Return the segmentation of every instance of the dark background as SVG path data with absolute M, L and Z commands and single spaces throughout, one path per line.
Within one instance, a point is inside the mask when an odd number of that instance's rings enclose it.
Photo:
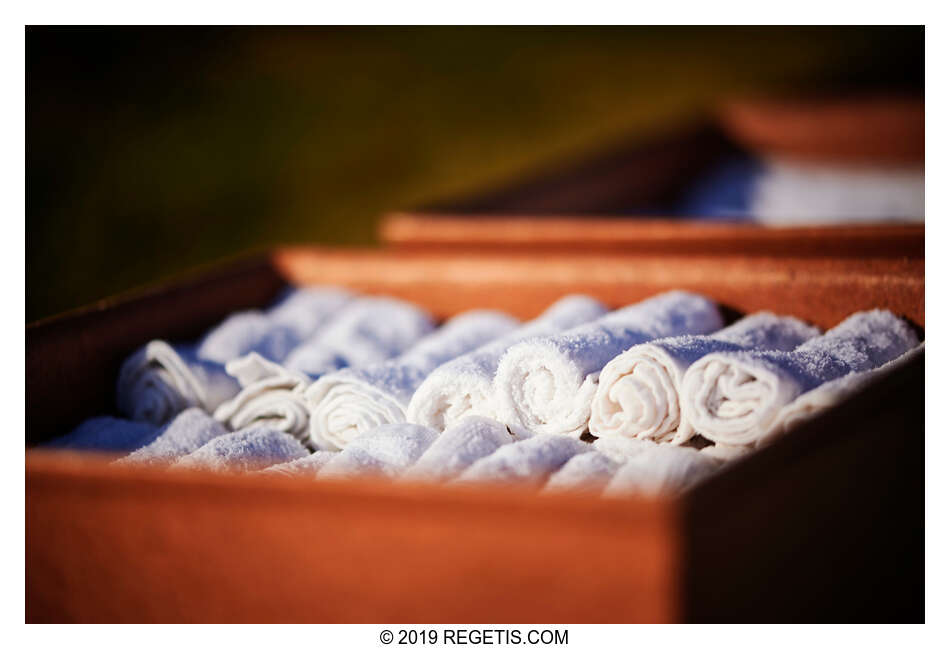
M 280 242 L 373 245 L 377 220 L 382 212 L 484 192 L 515 179 L 609 148 L 613 142 L 663 133 L 700 119 L 721 99 L 739 94 L 923 85 L 923 27 L 534 28 L 460 27 L 406 28 L 27 28 L 26 320 L 30 321 L 201 264 Z

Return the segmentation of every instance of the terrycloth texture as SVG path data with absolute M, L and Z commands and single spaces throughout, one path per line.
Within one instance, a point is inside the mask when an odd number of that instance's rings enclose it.
M 621 496 L 633 493 L 652 495 L 663 492 L 675 493 L 688 488 L 714 472 L 722 465 L 722 461 L 689 447 L 643 442 L 650 445 L 640 452 L 631 456 L 618 470 L 602 492 L 606 496 Z
M 539 486 L 545 482 L 551 474 L 559 469 L 573 456 L 592 451 L 591 445 L 566 436 L 540 434 L 527 439 L 503 446 L 490 455 L 475 462 L 456 479 L 456 483 L 495 482 L 505 482 Z
M 649 452 L 656 446 L 655 442 L 648 440 L 641 440 L 620 436 L 611 436 L 597 439 L 592 443 L 595 450 L 605 455 L 616 462 L 622 464 L 632 457 Z
M 572 457 L 567 463 L 551 476 L 544 488 L 546 492 L 577 490 L 599 493 L 603 490 L 623 464 L 598 451 L 594 450 Z
M 237 379 L 242 387 L 240 393 L 217 408 L 213 416 L 234 430 L 245 428 L 256 422 L 292 435 L 304 444 L 309 438 L 309 413 L 303 395 L 304 390 L 311 384 L 310 378 L 301 373 L 289 370 L 256 354 L 252 353 L 244 357 L 228 362 L 226 370 Z
M 497 418 L 498 414 L 494 403 L 492 382 L 502 356 L 513 345 L 529 338 L 547 336 L 591 321 L 604 315 L 608 311 L 603 304 L 587 296 L 573 295 L 559 300 L 538 317 L 507 335 L 443 365 L 430 374 L 413 395 L 407 411 L 407 421 L 445 430 L 465 416 L 476 415 Z
M 513 442 L 514 438 L 504 425 L 494 420 L 479 416 L 469 416 L 458 421 L 441 434 L 412 467 L 402 475 L 404 479 L 442 481 L 456 477 L 476 461 L 491 454 L 500 447 Z
M 312 376 L 317 376 L 346 367 L 359 367 L 385 361 L 402 353 L 434 330 L 434 322 L 429 314 L 411 303 L 396 299 L 377 297 L 368 297 L 353 301 L 315 335 L 294 349 L 283 362 L 284 367 Z
M 157 433 L 150 442 L 142 446 L 126 457 L 115 462 L 121 464 L 145 463 L 150 464 L 164 464 L 197 450 L 213 439 L 222 436 L 227 435 L 229 431 L 200 408 L 190 408 L 183 411 Z
M 279 361 L 286 357 L 299 343 L 317 333 L 333 316 L 351 300 L 352 295 L 337 288 L 308 288 L 304 289 L 289 289 L 267 312 L 246 311 L 233 314 L 205 336 L 198 346 L 197 353 L 198 358 L 224 363 L 254 351 L 271 360 Z
M 128 452 L 144 446 L 153 440 L 158 433 L 158 428 L 146 422 L 104 416 L 86 419 L 70 433 L 52 440 L 45 445 L 46 447 L 107 452 Z
M 781 317 L 763 311 L 744 318 L 728 327 L 708 336 L 681 336 L 662 339 L 632 347 L 611 360 L 601 372 L 597 389 L 591 405 L 590 431 L 595 437 L 624 436 L 682 445 L 696 433 L 687 420 L 681 416 L 680 393 L 683 375 L 691 364 L 709 353 L 748 350 L 791 350 L 820 334 L 819 330 L 791 317 Z
M 368 474 L 382 477 L 395 478 L 415 463 L 438 437 L 439 433 L 433 429 L 413 424 L 400 423 L 383 425 L 352 440 L 343 451 L 337 453 L 323 468 L 319 473 L 320 478 L 334 478 Z
M 149 342 L 126 360 L 121 368 L 117 384 L 117 404 L 120 411 L 134 419 L 162 425 L 187 407 L 201 407 L 209 413 L 241 391 L 238 382 L 226 372 L 224 363 L 253 351 L 273 360 L 281 360 L 303 339 L 316 333 L 317 329 L 351 298 L 350 294 L 334 288 L 290 289 L 268 312 L 250 311 L 233 314 L 212 330 L 196 345 L 171 345 L 159 340 Z
M 801 395 L 780 410 L 768 433 L 762 438 L 763 442 L 786 433 L 801 422 L 816 416 L 889 373 L 918 358 L 923 352 L 924 344 L 922 343 L 916 347 L 879 367 L 868 371 L 851 373 L 822 385 Z
M 177 468 L 204 468 L 220 471 L 250 471 L 308 456 L 309 452 L 295 438 L 276 430 L 260 426 L 256 426 L 236 432 L 227 434 L 213 439 L 195 451 L 179 459 L 172 467 Z
M 339 453 L 328 451 L 318 451 L 310 455 L 289 462 L 273 465 L 260 471 L 260 473 L 269 474 L 276 474 L 290 476 L 305 476 L 316 477 L 323 467 Z
M 441 364 L 514 330 L 518 321 L 500 312 L 479 310 L 465 313 L 455 317 L 400 356 L 389 361 L 361 368 L 348 368 L 323 376 L 306 390 L 305 395 L 310 413 L 310 437 L 314 447 L 329 450 L 345 448 L 351 439 L 384 424 L 405 422 L 406 410 L 413 393 L 427 376 Z
M 726 352 L 707 355 L 692 365 L 684 376 L 681 399 L 684 414 L 697 432 L 713 442 L 731 445 L 759 444 L 767 435 L 780 410 L 799 396 L 823 384 L 851 373 L 867 371 L 894 359 L 918 344 L 917 337 L 908 325 L 890 312 L 877 310 L 855 313 L 834 328 L 788 352 Z
M 193 347 L 183 345 L 175 348 L 160 339 L 148 343 L 125 361 L 120 369 L 117 385 L 117 404 L 120 411 L 133 419 L 161 425 L 186 408 L 199 407 L 209 412 L 238 393 L 240 387 L 237 381 L 227 374 L 223 365 L 198 358 Z
M 514 430 L 525 430 L 535 433 L 563 434 L 578 437 L 587 430 L 591 404 L 600 371 L 610 360 L 631 346 L 662 337 L 690 334 L 706 334 L 721 328 L 723 323 L 716 304 L 701 296 L 680 291 L 672 291 L 613 312 L 592 322 L 556 335 L 524 341 L 510 348 L 500 362 L 493 386 L 500 419 Z

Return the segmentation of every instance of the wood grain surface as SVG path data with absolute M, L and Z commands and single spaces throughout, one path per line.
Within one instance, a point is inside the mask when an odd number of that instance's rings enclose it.
M 675 620 L 679 581 L 674 560 L 678 553 L 673 504 L 663 499 L 592 500 L 570 495 L 540 497 L 522 489 L 434 487 L 362 481 L 320 482 L 283 477 L 213 474 L 196 471 L 133 470 L 110 466 L 104 460 L 68 453 L 33 451 L 27 455 L 27 622 L 300 622 L 447 623 L 658 622 Z

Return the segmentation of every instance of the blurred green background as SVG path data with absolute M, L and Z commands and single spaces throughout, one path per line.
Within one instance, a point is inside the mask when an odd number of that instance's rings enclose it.
M 553 28 L 441 27 L 409 28 L 28 28 L 27 33 L 27 171 L 26 312 L 28 322 L 203 263 L 281 242 L 374 245 L 380 213 L 487 191 L 518 178 L 609 148 L 614 142 L 670 130 L 700 118 L 718 99 L 732 94 L 875 83 L 922 84 L 923 27 Z

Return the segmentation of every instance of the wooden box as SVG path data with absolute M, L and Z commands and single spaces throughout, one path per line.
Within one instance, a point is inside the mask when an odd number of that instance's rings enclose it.
M 681 496 L 606 500 L 571 494 L 541 496 L 521 488 L 402 485 L 363 480 L 329 481 L 113 467 L 102 457 L 45 450 L 34 445 L 67 431 L 85 417 L 111 412 L 116 372 L 123 357 L 150 338 L 192 338 L 232 310 L 267 304 L 286 282 L 334 284 L 414 300 L 442 317 L 473 307 L 497 307 L 528 319 L 564 293 L 584 291 L 617 307 L 673 287 L 703 292 L 737 313 L 765 308 L 800 316 L 827 328 L 859 308 L 888 307 L 924 327 L 923 259 L 873 257 L 850 259 L 632 254 L 613 251 L 556 255 L 511 252 L 353 251 L 285 249 L 27 327 L 26 614 L 29 622 L 248 622 L 503 623 L 722 621 L 923 621 L 923 360 L 916 361 L 768 447 L 746 457 Z

